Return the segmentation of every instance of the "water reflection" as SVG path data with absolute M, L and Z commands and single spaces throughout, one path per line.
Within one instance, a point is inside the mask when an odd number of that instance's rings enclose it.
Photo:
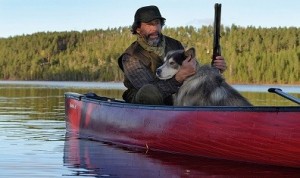
M 219 160 L 183 156 L 170 154 L 149 152 L 128 150 L 128 149 L 90 140 L 78 139 L 72 133 L 68 133 L 65 143 L 64 154 L 64 164 L 73 170 L 70 176 L 117 177 L 199 177 L 203 176 L 232 177 L 293 177 L 300 175 L 300 170 L 298 169 L 281 167 L 250 164 Z
M 43 87 L 39 87 L 32 85 L 27 86 L 13 85 L 8 86 L 4 86 L 0 87 L 0 115 L 23 116 L 27 117 L 31 119 L 35 119 L 60 120 L 64 120 L 64 93 L 69 91 L 81 93 L 94 92 L 100 95 L 107 96 L 113 98 L 121 98 L 122 90 L 107 89 L 103 89 L 73 88 L 59 88 Z

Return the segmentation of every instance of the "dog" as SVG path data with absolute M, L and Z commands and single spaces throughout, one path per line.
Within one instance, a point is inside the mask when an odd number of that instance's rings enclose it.
M 220 73 L 218 69 L 209 65 L 201 65 L 197 61 L 196 68 L 196 73 L 185 80 L 177 93 L 173 97 L 173 101 L 175 106 L 252 106 L 252 104 L 245 98 L 235 89 L 227 83 Z M 172 78 L 176 74 L 180 68 L 184 60 L 189 56 L 191 56 L 191 59 L 195 57 L 195 48 L 191 48 L 187 50 L 177 50 L 171 51 L 167 53 L 164 59 L 164 63 L 156 70 L 156 76 L 160 79 L 164 80 Z

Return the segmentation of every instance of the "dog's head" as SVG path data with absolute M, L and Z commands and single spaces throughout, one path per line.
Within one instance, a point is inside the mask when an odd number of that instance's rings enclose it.
M 156 72 L 156 76 L 160 79 L 164 79 L 163 80 L 172 78 L 178 71 L 180 68 L 183 62 L 187 57 L 191 56 L 191 59 L 195 57 L 195 49 L 193 48 L 191 48 L 187 50 L 177 50 L 171 51 L 167 53 L 165 58 L 164 59 L 164 64 L 158 68 L 157 68 Z

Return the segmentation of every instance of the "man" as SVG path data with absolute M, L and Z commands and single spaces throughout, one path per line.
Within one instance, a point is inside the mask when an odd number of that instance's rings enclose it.
M 137 36 L 137 40 L 131 44 L 119 58 L 118 60 L 119 66 L 124 72 L 124 84 L 127 89 L 123 94 L 123 98 L 126 102 L 143 104 L 162 105 L 172 105 L 172 94 L 176 93 L 186 78 L 194 74 L 195 74 L 196 63 L 195 59 L 191 59 L 191 61 L 189 56 L 184 62 L 178 73 L 172 78 L 168 80 L 159 80 L 156 76 L 156 70 L 163 62 L 163 58 L 167 52 L 173 50 L 184 49 L 183 45 L 178 41 L 162 34 L 161 31 L 166 19 L 161 16 L 159 9 L 155 6 L 146 6 L 138 9 L 135 14 L 131 32 Z M 213 64 L 216 67 L 222 72 L 225 70 L 226 66 L 223 56 L 218 56 Z

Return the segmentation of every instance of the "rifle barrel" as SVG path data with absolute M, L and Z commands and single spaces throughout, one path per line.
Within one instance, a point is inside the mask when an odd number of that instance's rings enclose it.
M 213 50 L 213 59 L 214 61 L 216 56 L 220 56 L 221 54 L 220 37 L 221 37 L 220 34 L 221 18 L 221 4 L 217 3 L 215 5 L 215 10 L 214 27 L 214 33 Z

